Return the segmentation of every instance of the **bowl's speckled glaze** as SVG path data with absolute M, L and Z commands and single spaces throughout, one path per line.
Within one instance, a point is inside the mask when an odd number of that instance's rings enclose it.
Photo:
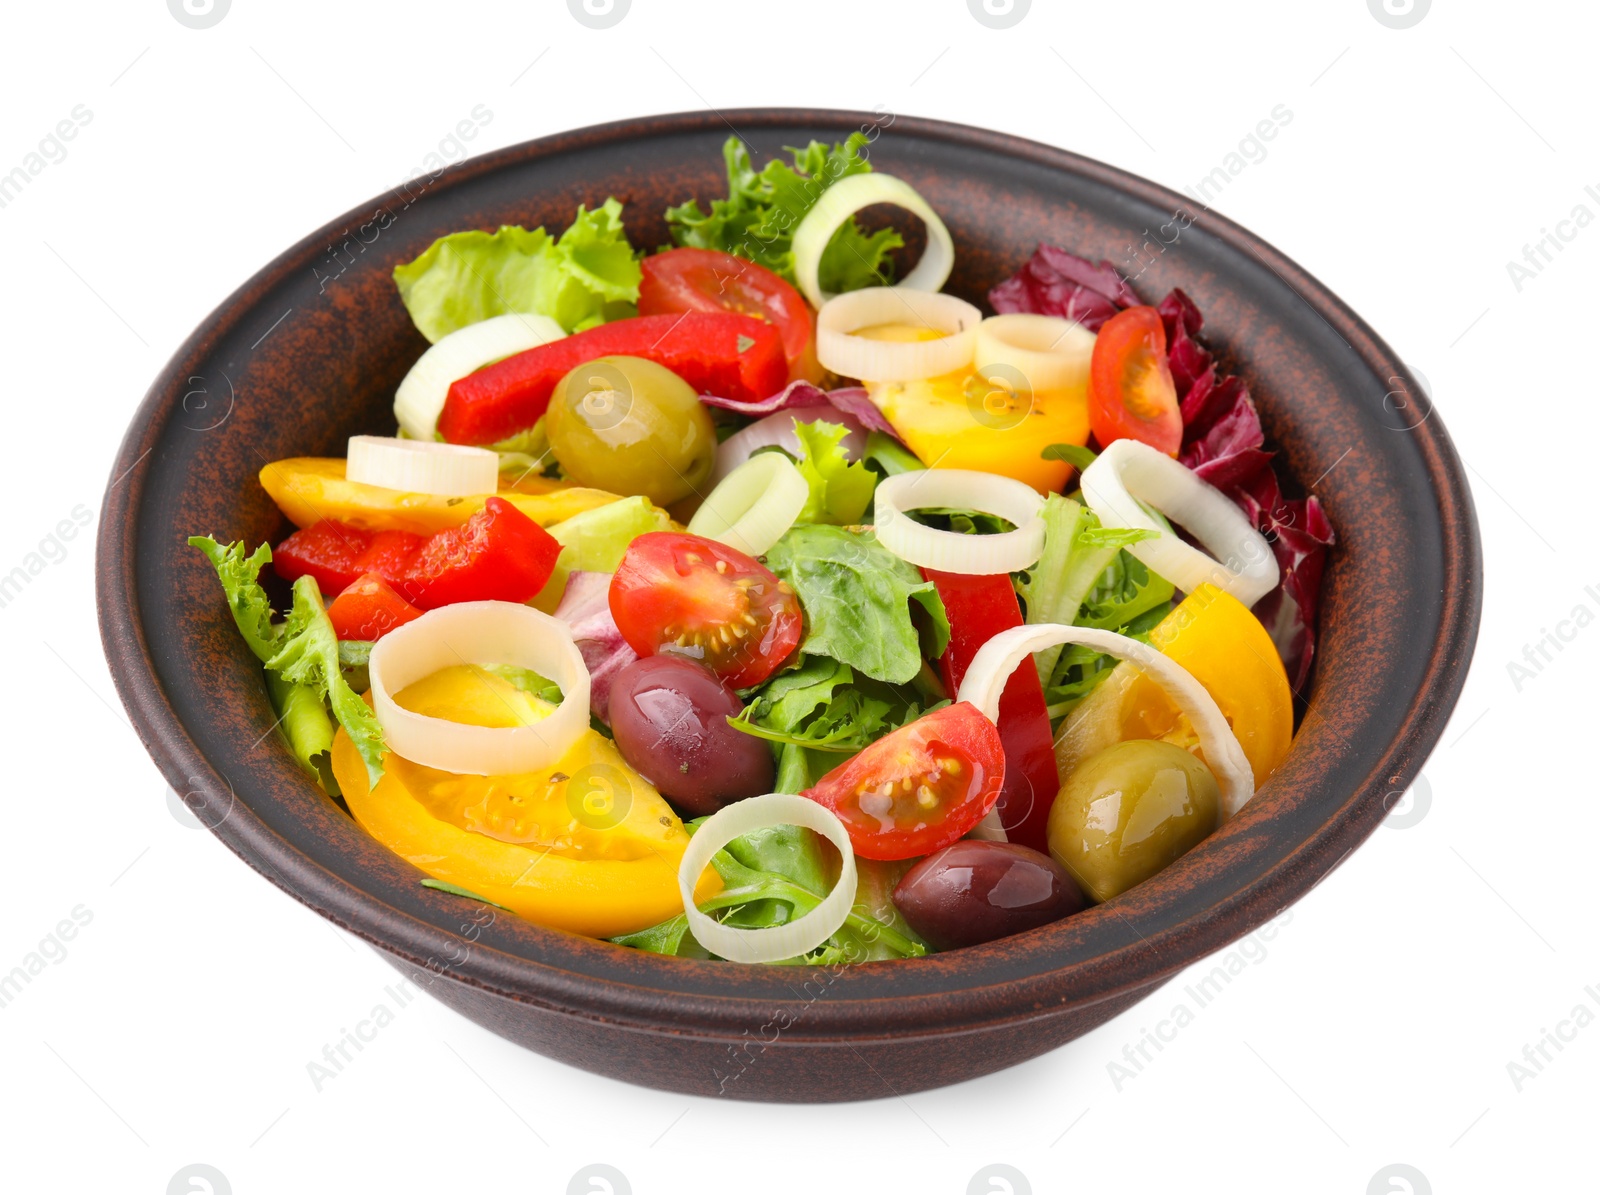
M 880 128 L 871 114 L 786 109 L 648 117 L 547 138 L 489 154 L 356 209 L 275 259 L 209 316 L 162 371 L 131 423 L 104 500 L 97 563 L 102 640 L 123 701 L 159 768 L 230 848 L 276 884 L 372 945 L 439 999 L 511 1039 L 552 1057 L 632 1082 L 735 1099 L 818 1100 L 883 1097 L 988 1073 L 1052 1049 L 1127 1008 L 1181 968 L 1251 931 L 1312 887 L 1370 833 L 1426 760 L 1459 694 L 1478 629 L 1481 553 L 1468 489 L 1446 432 L 1402 362 L 1363 322 L 1293 262 L 1233 224 L 1156 185 L 1060 150 L 981 130 L 902 117 Z M 275 543 L 287 526 L 255 480 L 263 463 L 296 454 L 341 455 L 349 434 L 391 432 L 393 389 L 425 346 L 398 300 L 389 272 L 447 231 L 512 223 L 565 227 L 577 203 L 621 197 L 635 245 L 664 243 L 666 205 L 723 194 L 721 143 L 734 127 L 761 158 L 814 137 L 832 140 L 859 126 L 879 127 L 872 160 L 915 186 L 944 217 L 959 248 L 950 290 L 976 301 L 1045 240 L 1123 265 L 1147 300 L 1181 284 L 1205 313 L 1207 345 L 1248 382 L 1289 477 L 1314 480 L 1340 538 L 1327 570 L 1319 656 L 1293 754 L 1244 812 L 1176 865 L 1109 904 L 1014 938 L 909 963 L 879 963 L 843 970 L 746 967 L 663 958 L 544 929 L 419 885 L 421 873 L 380 847 L 304 777 L 277 735 L 257 664 L 236 634 L 208 564 L 183 542 L 192 533 Z

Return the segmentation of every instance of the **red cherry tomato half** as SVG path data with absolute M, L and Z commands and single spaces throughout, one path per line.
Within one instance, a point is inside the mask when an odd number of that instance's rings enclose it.
M 641 316 L 693 311 L 706 312 L 726 311 L 751 316 L 776 325 L 781 335 L 791 378 L 819 382 L 823 373 L 816 359 L 814 317 L 808 304 L 794 287 L 774 273 L 753 262 L 711 249 L 678 248 L 644 258 L 638 306 Z
M 969 702 L 960 702 L 934 711 L 876 741 L 825 776 L 804 794 L 833 811 L 845 825 L 856 854 L 874 860 L 895 860 L 923 856 L 956 842 L 975 826 L 997 801 L 1004 780 L 1005 752 L 996 726 Z
M 412 605 L 394 591 L 377 572 L 368 572 L 344 589 L 326 609 L 337 637 L 341 640 L 376 641 L 388 632 L 421 616 L 423 611 Z
M 765 679 L 796 650 L 802 631 L 801 608 L 792 588 L 752 558 L 716 541 L 686 533 L 652 532 L 633 539 L 613 577 L 609 593 L 610 610 L 624 639 L 641 657 L 672 651 L 701 661 L 733 689 L 747 688 Z
M 1168 360 L 1165 329 L 1156 308 L 1148 306 L 1127 308 L 1107 321 L 1100 329 L 1093 350 L 1090 373 L 1089 408 L 1091 431 L 1102 448 L 1121 438 L 1135 439 L 1176 458 L 1182 440 L 1182 419 Z

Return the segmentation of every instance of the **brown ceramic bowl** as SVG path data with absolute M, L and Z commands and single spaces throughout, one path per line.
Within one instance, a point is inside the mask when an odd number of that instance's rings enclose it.
M 1327 569 L 1318 662 L 1293 753 L 1243 813 L 1177 864 L 1109 904 L 1017 937 L 916 961 L 833 970 L 752 967 L 655 957 L 501 916 L 484 927 L 473 903 L 420 886 L 421 873 L 377 844 L 305 778 L 276 734 L 259 667 L 237 635 L 208 564 L 183 542 L 192 533 L 275 543 L 287 526 L 255 480 L 264 462 L 297 454 L 341 455 L 349 434 L 390 432 L 393 389 L 425 346 L 398 300 L 389 272 L 447 231 L 512 223 L 564 227 L 578 203 L 622 197 L 635 245 L 663 244 L 666 205 L 723 194 L 721 143 L 736 128 L 762 158 L 814 137 L 834 140 L 875 120 L 870 114 L 763 109 L 645 118 L 563 134 L 492 153 L 351 211 L 277 258 L 206 318 L 155 381 L 127 432 L 106 496 L 96 563 L 103 644 L 126 707 L 162 772 L 233 851 L 279 886 L 374 947 L 448 1005 L 531 1050 L 628 1081 L 687 1092 L 769 1100 L 843 1100 L 923 1089 L 994 1071 L 1049 1050 L 1128 1008 L 1180 969 L 1251 931 L 1310 889 L 1373 830 L 1428 757 L 1459 694 L 1479 624 L 1481 554 L 1469 493 L 1446 431 L 1400 360 L 1356 315 L 1290 260 L 1237 226 L 1158 186 L 1068 152 L 990 132 L 900 116 L 871 150 L 878 167 L 907 179 L 945 218 L 959 247 L 950 289 L 976 302 L 1044 240 L 1121 263 L 1145 238 L 1172 236 L 1174 211 L 1195 219 L 1135 282 L 1147 298 L 1181 284 L 1205 312 L 1207 344 L 1247 380 L 1290 478 L 1315 482 L 1340 537 Z

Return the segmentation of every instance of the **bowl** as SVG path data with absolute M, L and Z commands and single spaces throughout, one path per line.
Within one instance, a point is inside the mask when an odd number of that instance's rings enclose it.
M 552 136 L 488 154 L 370 201 L 302 240 L 245 283 L 190 335 L 150 388 L 123 441 L 104 500 L 96 563 L 102 644 L 124 704 L 158 767 L 201 819 L 249 866 L 379 952 L 433 997 L 535 1052 L 630 1082 L 703 1095 L 783 1101 L 844 1100 L 901 1094 L 990 1073 L 1050 1050 L 1121 1013 L 1183 968 L 1258 927 L 1315 885 L 1374 829 L 1423 765 L 1459 696 L 1479 624 L 1482 575 L 1476 520 L 1458 456 L 1415 377 L 1363 321 L 1301 268 L 1245 230 L 1169 190 L 1069 152 L 997 133 L 927 120 L 852 112 L 767 109 L 645 117 Z M 303 775 L 278 735 L 258 665 L 237 634 L 208 563 L 184 542 L 191 533 L 275 544 L 288 527 L 255 479 L 265 462 L 299 454 L 341 455 L 348 435 L 391 432 L 393 389 L 426 345 L 400 303 L 389 273 L 447 231 L 514 223 L 564 228 L 578 203 L 620 197 L 634 245 L 666 243 L 665 207 L 724 194 L 721 145 L 732 127 L 764 158 L 790 146 L 867 129 L 874 163 L 909 182 L 942 214 L 959 248 L 949 289 L 975 302 L 1046 241 L 1119 264 L 1150 301 L 1181 285 L 1204 312 L 1206 344 L 1249 384 L 1291 487 L 1313 480 L 1339 536 L 1326 572 L 1318 657 L 1293 752 L 1242 813 L 1177 863 L 1109 904 L 1011 938 L 920 960 L 835 968 L 753 967 L 661 957 L 542 928 L 420 884 L 422 873 L 381 847 Z

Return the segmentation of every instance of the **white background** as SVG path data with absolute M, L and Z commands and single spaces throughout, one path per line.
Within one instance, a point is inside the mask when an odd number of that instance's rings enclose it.
M 93 919 L 0 1015 L 0 1187 L 159 1194 L 187 1163 L 215 1166 L 233 1192 L 458 1191 L 563 1192 L 586 1163 L 617 1166 L 635 1191 L 962 1191 L 986 1163 L 1015 1165 L 1035 1191 L 1386 1191 L 1389 1163 L 1416 1168 L 1415 1191 L 1568 1190 L 1591 1182 L 1600 1028 L 1587 1026 L 1518 1090 L 1506 1066 L 1600 988 L 1593 922 L 1595 670 L 1600 631 L 1585 629 L 1518 691 L 1507 665 L 1580 604 L 1600 614 L 1594 528 L 1595 276 L 1600 227 L 1586 227 L 1519 291 L 1506 265 L 1581 203 L 1600 216 L 1593 116 L 1593 8 L 1442 1 L 1411 29 L 1386 28 L 1361 0 L 1300 4 L 1036 3 L 1014 29 L 985 28 L 960 0 L 756 3 L 638 1 L 613 29 L 585 28 L 557 0 L 439 5 L 240 0 L 215 28 L 187 29 L 157 0 L 6 5 L 0 101 L 0 174 L 17 164 L 78 104 L 94 114 L 67 149 L 0 212 L 0 325 L 6 333 L 0 572 L 8 571 L 79 504 L 96 516 L 116 444 L 148 382 L 190 329 L 243 279 L 312 228 L 401 180 L 478 103 L 494 112 L 473 150 L 644 112 L 764 104 L 873 108 L 964 121 L 1059 144 L 1180 188 L 1198 183 L 1279 103 L 1294 119 L 1216 203 L 1327 282 L 1422 372 L 1472 474 L 1490 576 L 1478 656 L 1454 720 L 1426 771 L 1432 805 L 1410 829 L 1384 828 L 1300 904 L 1227 989 L 1119 1091 L 1107 1066 L 1180 1002 L 1191 974 L 1092 1034 L 1031 1063 L 960 1087 L 857 1105 L 794 1107 L 723 1103 L 649 1091 L 569 1069 L 509 1045 L 426 999 L 411 1003 L 338 1078 L 315 1090 L 306 1065 L 385 996 L 395 972 L 170 812 L 161 779 L 125 722 L 98 646 L 87 532 L 0 613 L 7 748 L 0 973 L 19 963 L 78 905 Z

